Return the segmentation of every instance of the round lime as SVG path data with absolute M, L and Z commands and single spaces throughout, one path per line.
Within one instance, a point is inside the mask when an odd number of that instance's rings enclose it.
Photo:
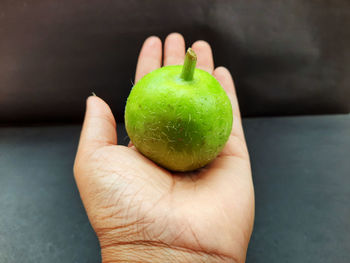
M 191 49 L 187 52 L 184 66 L 168 66 L 160 68 L 144 76 L 132 89 L 127 101 L 125 112 L 125 123 L 127 132 L 135 147 L 144 155 L 158 164 L 172 171 L 191 171 L 204 166 L 213 160 L 220 153 L 228 139 L 232 126 L 232 109 L 230 101 L 226 93 L 215 78 L 207 72 L 195 67 L 196 57 Z

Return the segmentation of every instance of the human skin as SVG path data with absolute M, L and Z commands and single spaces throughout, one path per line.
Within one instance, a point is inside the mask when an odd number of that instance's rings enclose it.
M 158 166 L 138 152 L 131 143 L 128 147 L 117 145 L 116 122 L 108 105 L 101 99 L 96 96 L 88 97 L 86 113 L 74 166 L 74 174 L 82 200 L 92 226 L 100 242 L 102 263 L 121 262 L 244 262 L 254 220 L 254 194 L 249 157 L 242 127 L 238 104 L 232 79 L 228 70 L 223 67 L 214 68 L 212 53 L 209 44 L 203 41 L 197 41 L 192 46 L 198 57 L 197 67 L 207 71 L 218 80 L 230 99 L 233 112 L 233 125 L 229 139 L 223 150 L 215 160 L 205 167 L 197 171 L 185 173 L 173 173 Z M 148 73 L 164 65 L 177 65 L 183 63 L 185 52 L 185 41 L 179 33 L 172 33 L 166 39 L 164 45 L 164 55 L 161 40 L 153 36 L 146 39 L 140 53 L 136 71 L 135 82 Z

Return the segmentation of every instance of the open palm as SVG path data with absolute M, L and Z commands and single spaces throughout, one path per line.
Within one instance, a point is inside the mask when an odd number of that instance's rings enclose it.
M 74 168 L 74 173 L 80 193 L 90 221 L 100 241 L 103 262 L 244 262 L 247 248 L 252 229 L 254 217 L 254 194 L 248 153 L 241 124 L 239 109 L 232 79 L 228 70 L 222 67 L 214 69 L 211 47 L 205 41 L 196 41 L 192 47 L 198 58 L 197 67 L 212 73 L 227 93 L 231 101 L 234 115 L 232 132 L 224 149 L 214 161 L 198 171 L 187 173 L 173 173 L 158 166 L 138 152 L 132 144 L 128 147 L 117 145 L 116 123 L 110 109 L 106 103 L 96 96 L 90 97 L 87 102 L 87 109 Z M 162 44 L 159 38 L 151 37 L 146 40 L 140 53 L 136 73 L 135 82 L 151 71 L 164 65 L 182 64 L 185 56 L 185 43 L 181 34 L 173 33 L 168 36 L 164 45 L 164 60 L 162 64 Z

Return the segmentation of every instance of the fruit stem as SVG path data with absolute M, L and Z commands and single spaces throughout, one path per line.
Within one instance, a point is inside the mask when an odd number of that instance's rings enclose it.
M 191 81 L 193 78 L 195 68 L 197 60 L 197 57 L 194 51 L 190 48 L 188 48 L 185 58 L 184 63 L 181 74 L 181 78 L 185 80 L 186 81 Z

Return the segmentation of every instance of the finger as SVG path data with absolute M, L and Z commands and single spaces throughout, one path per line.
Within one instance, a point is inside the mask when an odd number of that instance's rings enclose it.
M 183 64 L 184 60 L 185 52 L 185 41 L 182 35 L 178 33 L 170 33 L 172 34 L 168 35 L 165 41 L 164 46 L 164 64 L 165 66 L 172 65 L 176 65 Z
M 214 64 L 212 52 L 210 45 L 205 41 L 201 40 L 195 42 L 192 46 L 192 48 L 195 52 L 197 56 L 197 67 L 208 72 L 209 72 L 211 75 L 214 69 Z
M 231 75 L 229 71 L 229 70 L 224 67 L 220 66 L 221 67 L 218 67 L 214 70 L 213 75 L 218 81 L 226 92 L 231 102 L 233 113 L 236 119 L 241 119 L 240 115 L 240 111 L 238 101 L 236 94 L 234 83 Z
M 154 36 L 150 36 L 152 37 L 147 38 L 144 43 L 141 49 L 138 60 L 135 77 L 135 83 L 145 75 L 154 70 L 160 67 L 161 67 L 162 53 L 162 45 L 161 41 L 158 37 Z
M 128 144 L 128 147 L 132 147 L 133 145 L 132 141 L 130 140 Z
M 103 100 L 96 96 L 90 96 L 87 100 L 87 105 L 84 122 L 80 138 L 78 149 L 78 156 L 81 152 L 92 151 L 104 146 L 117 144 L 117 140 L 116 123 L 112 113 L 109 107 Z
M 230 100 L 232 106 L 233 116 L 233 124 L 230 138 L 224 150 L 223 149 L 223 154 L 243 154 L 245 157 L 247 153 L 245 140 L 242 125 L 239 107 L 238 100 L 236 94 L 233 80 L 229 71 L 224 67 L 219 67 L 214 70 L 213 75 L 219 82 L 223 88 L 226 92 Z

